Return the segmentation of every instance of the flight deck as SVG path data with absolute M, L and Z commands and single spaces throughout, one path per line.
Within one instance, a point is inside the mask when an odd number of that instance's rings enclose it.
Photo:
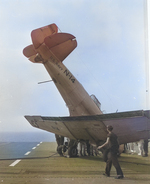
M 20 143 L 0 143 L 0 183 L 9 184 L 18 184 L 22 183 L 33 184 L 46 184 L 50 183 L 52 184 L 57 183 L 55 184 L 63 183 L 67 184 L 84 183 L 88 184 L 107 183 L 126 183 L 130 184 L 134 183 L 138 184 L 145 183 L 150 184 L 150 156 L 146 157 L 142 157 L 135 154 L 123 154 L 119 157 L 119 161 L 125 177 L 124 179 L 118 180 L 114 179 L 116 172 L 113 166 L 111 172 L 111 177 L 107 177 L 103 176 L 105 168 L 105 163 L 100 155 L 98 156 L 87 156 L 83 157 L 73 158 L 60 157 L 56 152 L 56 142 L 43 142 L 25 143 L 18 142 Z

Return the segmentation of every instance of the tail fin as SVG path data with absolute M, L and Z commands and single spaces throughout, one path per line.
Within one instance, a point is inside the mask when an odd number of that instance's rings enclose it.
M 36 29 L 31 32 L 31 36 L 34 47 L 36 49 L 42 44 L 44 43 L 44 39 L 48 36 L 49 36 L 58 32 L 58 28 L 56 24 L 50 24 L 50 25 L 40 28 Z
M 58 33 L 58 26 L 57 28 L 56 24 L 52 24 L 38 29 L 36 29 L 31 32 L 31 36 L 33 44 L 28 46 L 23 50 L 23 54 L 27 57 L 33 62 L 40 63 L 42 63 L 42 59 L 39 54 L 40 50 L 40 45 L 41 47 L 44 43 L 50 51 L 61 61 L 62 61 L 75 49 L 77 45 L 77 41 L 76 41 L 74 36 L 70 34 L 66 33 Z

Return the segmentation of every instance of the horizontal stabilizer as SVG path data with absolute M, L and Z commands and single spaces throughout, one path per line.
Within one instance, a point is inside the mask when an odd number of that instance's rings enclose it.
M 48 47 L 59 60 L 62 61 L 77 47 L 77 42 L 74 36 L 70 34 L 66 33 L 57 33 L 55 34 L 45 38 L 44 43 L 45 41 L 45 43 Z
M 51 48 L 56 46 L 60 44 L 69 40 L 72 40 L 76 38 L 72 35 L 67 33 L 56 33 L 56 34 L 49 36 L 44 39 L 45 44 L 47 45 L 50 50 Z
M 33 44 L 31 45 L 30 45 L 24 48 L 23 50 L 23 54 L 31 61 L 35 63 L 42 63 L 43 60 L 42 59 L 38 53 L 34 48 Z
M 24 48 L 23 51 L 24 56 L 26 56 L 28 58 L 32 56 L 37 54 L 37 52 L 34 48 L 33 44 L 31 45 L 30 45 Z

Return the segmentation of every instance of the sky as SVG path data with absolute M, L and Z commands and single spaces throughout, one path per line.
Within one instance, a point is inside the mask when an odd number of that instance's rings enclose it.
M 51 79 L 42 64 L 33 64 L 22 54 L 22 50 L 28 45 L 32 44 L 30 35 L 32 30 L 54 23 L 58 26 L 60 31 L 72 34 L 76 37 L 78 46 L 63 62 L 66 66 L 85 88 L 89 95 L 93 94 L 98 98 L 101 103 L 101 110 L 105 113 L 109 113 L 150 109 L 150 105 L 148 101 L 147 83 L 148 79 L 147 70 L 148 65 L 146 60 L 147 54 L 146 39 L 145 6 L 145 0 L 76 0 L 0 0 L 0 132 L 35 132 L 42 131 L 32 127 L 25 119 L 24 115 L 61 116 L 68 116 L 69 113 L 64 101 L 57 90 L 53 82 L 39 84 L 37 83 L 43 81 Z

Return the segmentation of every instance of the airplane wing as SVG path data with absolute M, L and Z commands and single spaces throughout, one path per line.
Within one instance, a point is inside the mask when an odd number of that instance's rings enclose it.
M 146 139 L 150 138 L 150 111 L 145 111 L 141 110 L 139 111 L 135 111 L 116 113 L 97 115 L 87 116 L 65 117 L 54 117 L 32 116 L 25 116 L 25 117 L 29 122 L 32 126 L 66 137 L 73 139 L 80 140 L 89 140 L 97 144 L 101 141 L 107 140 L 106 139 L 107 135 L 106 128 L 107 125 L 112 125 L 114 128 L 113 132 L 114 131 L 117 135 L 119 139 L 120 144 L 124 144 L 125 143 L 138 141 L 141 139 Z

